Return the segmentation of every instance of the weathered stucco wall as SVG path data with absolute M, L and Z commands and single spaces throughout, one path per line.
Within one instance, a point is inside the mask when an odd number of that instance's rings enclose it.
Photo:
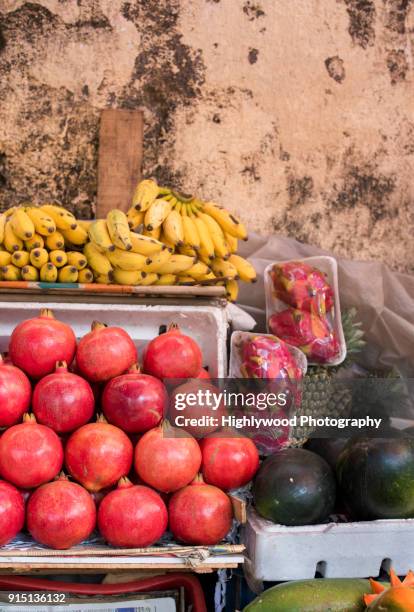
M 27 199 L 38 201 L 56 199 L 87 217 L 95 203 L 99 111 L 107 106 L 145 109 L 145 173 L 223 203 L 241 216 L 252 228 L 263 233 L 280 232 L 321 245 L 342 255 L 363 258 L 382 258 L 398 269 L 413 271 L 414 111 L 413 82 L 414 4 L 413 0 L 177 0 L 41 0 L 35 2 L 0 0 L 0 206 Z

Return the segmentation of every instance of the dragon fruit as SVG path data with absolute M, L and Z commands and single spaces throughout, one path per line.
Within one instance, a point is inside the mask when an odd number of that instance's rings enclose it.
M 241 368 L 242 374 L 249 378 L 272 379 L 284 379 L 297 380 L 301 378 L 302 373 L 284 341 L 278 338 L 261 335 L 258 335 L 245 342 L 242 349 L 242 358 L 243 362 Z
M 277 335 L 290 345 L 300 348 L 305 354 L 309 361 L 320 363 L 327 363 L 333 359 L 338 355 L 340 348 L 338 340 L 335 333 L 331 328 L 327 319 L 305 311 L 289 308 L 279 313 L 272 315 L 269 320 L 269 327 L 273 333 Z
M 321 315 L 325 314 L 332 309 L 334 301 L 334 296 L 333 291 L 324 273 L 304 262 L 296 261 L 291 262 L 286 262 L 274 265 L 272 269 L 271 276 L 276 298 L 297 309 Z

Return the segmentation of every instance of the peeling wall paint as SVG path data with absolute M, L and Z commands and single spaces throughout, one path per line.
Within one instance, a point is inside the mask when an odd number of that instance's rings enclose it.
M 144 173 L 225 204 L 260 233 L 279 232 L 331 249 L 341 256 L 384 259 L 399 270 L 414 271 L 413 223 L 414 127 L 413 78 L 414 0 L 339 0 L 335 2 L 290 0 L 44 0 L 1 0 L 0 11 L 0 208 L 24 200 L 61 202 L 83 217 L 89 217 L 95 206 L 99 116 L 101 108 L 142 108 L 146 119 Z

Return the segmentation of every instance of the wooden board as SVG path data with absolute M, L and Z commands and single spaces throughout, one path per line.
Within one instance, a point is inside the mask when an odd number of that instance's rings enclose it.
M 143 111 L 120 109 L 107 109 L 102 111 L 101 118 L 99 140 L 98 183 L 97 204 L 96 217 L 105 217 L 110 209 L 116 208 L 126 211 L 129 207 L 133 192 L 137 183 L 141 178 L 141 170 L 143 154 Z

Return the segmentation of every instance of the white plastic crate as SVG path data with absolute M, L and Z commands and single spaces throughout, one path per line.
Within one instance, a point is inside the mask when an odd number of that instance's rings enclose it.
M 378 576 L 381 566 L 388 570 L 392 566 L 398 575 L 405 575 L 409 570 L 414 568 L 414 519 L 400 519 L 314 525 L 295 527 L 289 527 L 275 524 L 258 516 L 254 509 L 249 509 L 248 520 L 244 528 L 243 535 L 249 561 L 249 570 L 257 581 L 283 581 L 314 578 L 316 571 L 328 578 L 344 577 L 348 578 Z

